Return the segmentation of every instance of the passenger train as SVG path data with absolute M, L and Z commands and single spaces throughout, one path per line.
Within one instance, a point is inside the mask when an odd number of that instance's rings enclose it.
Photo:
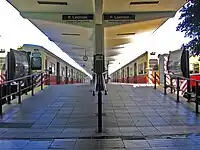
M 144 53 L 116 71 L 111 74 L 111 80 L 112 82 L 129 83 L 154 83 L 154 75 L 156 71 L 157 80 L 158 78 L 159 82 L 163 83 L 164 72 L 165 73 L 167 73 L 167 66 L 169 54 L 160 55 L 155 53 L 156 52 L 146 52 Z M 190 67 L 189 65 L 190 71 L 190 77 L 196 79 L 200 79 L 200 56 L 195 56 L 197 57 L 190 57 L 189 61 Z
M 51 85 L 58 84 L 69 84 L 80 83 L 85 82 L 86 75 L 81 71 L 75 68 L 68 63 L 63 60 L 43 47 L 41 46 L 36 45 L 24 44 L 22 47 L 17 50 L 15 50 L 11 49 L 9 53 L 10 53 L 13 61 L 12 60 L 12 65 L 14 68 L 12 69 L 13 73 L 12 72 L 13 75 L 11 79 L 15 79 L 32 73 L 41 72 L 47 72 L 51 67 L 52 69 L 52 73 L 50 76 L 50 83 Z M 0 81 L 1 83 L 7 80 L 8 80 L 6 74 L 6 67 L 7 57 L 3 58 L 1 58 L 2 62 L 1 67 L 2 65 L 1 72 Z M 29 69 L 31 65 L 33 65 L 35 69 Z
M 164 82 L 164 74 L 168 74 L 168 64 L 169 54 L 166 54 L 160 55 L 153 52 L 146 52 L 136 58 L 132 61 L 119 69 L 111 74 L 111 82 L 126 83 L 148 84 L 154 84 L 155 82 L 158 84 L 163 84 Z M 197 57 L 190 56 L 189 60 L 189 64 L 190 78 L 193 79 L 200 80 L 200 56 L 195 56 Z M 181 83 L 180 87 L 182 91 L 182 96 L 187 90 L 187 84 L 186 79 L 185 81 L 181 81 Z M 167 84 L 170 84 L 170 78 L 171 77 L 167 76 Z M 195 88 L 195 83 L 191 81 L 191 87 Z M 176 81 L 174 79 L 173 84 L 176 84 Z M 181 51 L 181 49 L 177 50 L 175 51 Z M 156 75 L 156 81 L 155 78 L 155 73 Z
M 115 82 L 128 83 L 150 83 L 154 82 L 152 78 L 153 76 L 153 71 L 159 72 L 158 71 L 158 55 L 155 53 L 154 52 L 150 53 L 147 51 L 141 55 L 133 60 L 129 63 L 124 66 L 113 73 L 111 75 L 111 81 Z

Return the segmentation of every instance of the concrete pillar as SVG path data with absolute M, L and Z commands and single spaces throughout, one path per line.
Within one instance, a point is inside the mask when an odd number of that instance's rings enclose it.
M 104 28 L 103 24 L 95 24 L 95 54 L 104 54 Z
M 99 54 L 105 55 L 104 54 L 104 33 L 103 16 L 103 0 L 95 0 L 95 11 L 94 20 L 95 18 L 94 23 L 95 21 L 94 28 L 94 55 Z M 101 64 L 103 65 L 106 63 L 102 64 L 104 63 Z M 105 61 L 105 58 L 104 59 Z

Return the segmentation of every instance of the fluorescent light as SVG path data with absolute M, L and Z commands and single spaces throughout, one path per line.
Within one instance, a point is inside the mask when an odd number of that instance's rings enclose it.
M 62 33 L 63 36 L 80 36 L 80 34 L 76 33 Z
M 60 2 L 46 1 L 38 1 L 38 4 L 51 5 L 68 5 L 68 3 L 66 2 Z
M 136 1 L 134 2 L 130 2 L 130 5 L 147 5 L 158 4 L 160 2 L 158 1 Z
M 117 36 L 121 36 L 128 35 L 135 35 L 135 33 L 120 33 L 118 34 L 117 35 Z

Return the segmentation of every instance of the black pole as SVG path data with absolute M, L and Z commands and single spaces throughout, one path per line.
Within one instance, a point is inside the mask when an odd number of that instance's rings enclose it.
M 10 95 L 11 93 L 11 83 L 8 83 L 7 86 L 7 95 Z M 8 96 L 7 99 L 7 103 L 10 104 L 11 104 L 11 96 Z
M 173 80 L 171 76 L 170 77 L 170 85 L 171 93 L 173 93 Z
M 188 79 L 190 79 L 190 75 L 189 64 L 189 51 L 185 50 L 186 55 L 184 56 L 186 56 L 185 61 L 186 59 L 186 74 Z M 190 90 L 191 92 L 190 85 L 190 80 L 187 80 L 187 91 L 188 95 L 187 93 L 188 97 L 188 103 L 190 101 L 191 97 L 190 92 L 191 94 Z
M 196 113 L 199 113 L 199 105 L 198 107 L 199 99 L 199 91 L 198 93 L 199 89 L 198 81 L 196 81 L 196 87 L 195 91 L 196 95 Z
M 101 133 L 102 131 L 102 93 L 100 89 L 98 92 L 98 132 Z
M 179 80 L 180 81 L 178 77 L 177 79 L 177 102 L 179 102 L 179 96 L 180 86 L 179 82 L 180 84 Z
M 2 103 L 3 92 L 2 91 L 3 89 L 1 84 L 0 87 L 0 115 L 2 115 L 3 114 Z
M 164 95 L 168 94 L 167 93 L 167 89 L 166 91 L 167 88 L 166 79 L 166 74 L 164 74 Z
M 41 73 L 41 90 L 43 90 L 43 73 Z
M 154 72 L 154 80 L 155 84 L 154 85 L 154 89 L 156 89 L 156 81 L 157 83 L 156 79 L 157 80 L 156 76 L 156 72 Z
M 31 80 L 32 84 L 31 83 L 32 89 L 31 87 L 32 91 L 32 96 L 34 96 L 34 78 L 33 77 L 35 76 L 31 76 Z
M 13 61 L 11 57 L 11 52 L 8 52 L 7 57 L 8 57 L 7 62 L 7 81 L 9 81 L 13 79 L 12 76 L 13 73 L 12 70 L 13 65 L 12 67 L 12 61 Z M 6 96 L 11 94 L 11 85 L 9 82 L 6 86 Z M 11 96 L 8 96 L 7 99 L 7 103 L 10 104 L 11 104 Z
M 21 101 L 21 81 L 19 79 L 18 86 L 19 90 L 18 91 L 18 102 L 20 105 Z

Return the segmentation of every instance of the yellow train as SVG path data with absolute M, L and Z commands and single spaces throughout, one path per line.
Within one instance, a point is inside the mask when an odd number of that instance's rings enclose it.
M 52 74 L 50 76 L 50 84 L 69 84 L 80 83 L 85 82 L 87 75 L 85 74 L 81 71 L 75 68 L 68 63 L 49 51 L 43 47 L 41 46 L 28 44 L 24 44 L 22 47 L 17 50 L 11 50 L 13 54 L 13 67 L 15 68 L 13 71 L 13 75 L 14 73 L 13 79 L 16 77 L 20 77 L 19 75 L 22 75 L 28 74 L 36 72 L 46 72 L 51 66 L 52 70 Z M 2 72 L 0 80 L 1 83 L 8 79 L 6 79 L 6 74 L 5 64 Z M 26 66 L 30 66 L 30 64 L 34 65 L 36 68 L 38 65 L 38 69 L 30 70 L 27 72 Z M 22 60 L 22 54 L 24 56 L 23 58 L 26 60 Z M 7 62 L 3 63 L 6 64 L 6 63 Z
M 130 62 L 113 73 L 111 75 L 111 81 L 115 82 L 128 83 L 153 83 L 154 81 L 153 77 L 154 73 L 152 72 L 158 72 L 158 55 L 154 52 L 149 53 L 147 50 L 146 52 L 136 58 Z

